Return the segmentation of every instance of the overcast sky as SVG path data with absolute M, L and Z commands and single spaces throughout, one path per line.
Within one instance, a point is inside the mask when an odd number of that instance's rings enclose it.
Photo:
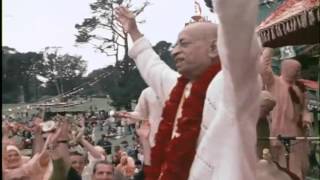
M 83 19 L 91 16 L 90 4 L 96 0 L 2 0 L 3 25 L 2 34 L 2 45 L 14 48 L 20 52 L 26 52 L 30 51 L 37 52 L 43 51 L 46 46 L 62 46 L 61 52 L 69 53 L 72 55 L 81 55 L 88 63 L 87 74 L 94 70 L 114 63 L 113 59 L 95 51 L 92 46 L 86 45 L 81 45 L 75 48 L 75 35 L 77 31 L 74 27 L 77 23 L 82 23 Z M 189 21 L 190 17 L 194 14 L 194 0 L 149 0 L 151 4 L 141 15 L 138 19 L 143 19 L 147 21 L 139 27 L 146 37 L 154 44 L 162 40 L 170 42 L 175 42 L 177 35 L 183 27 L 185 22 Z M 204 4 L 203 0 L 198 0 L 202 7 L 203 16 L 209 16 L 209 20 L 213 18 Z M 138 6 L 142 4 L 143 0 L 133 0 L 134 5 Z

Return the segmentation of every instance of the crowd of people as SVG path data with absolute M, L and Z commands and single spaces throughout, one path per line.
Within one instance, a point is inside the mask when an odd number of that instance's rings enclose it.
M 266 180 L 305 179 L 308 166 L 308 157 L 309 143 L 305 140 L 298 142 L 293 146 L 289 166 L 286 168 L 285 147 L 277 141 L 262 141 L 258 138 L 281 135 L 288 137 L 307 136 L 312 124 L 312 115 L 306 109 L 305 89 L 299 79 L 301 65 L 294 59 L 283 60 L 280 77 L 273 74 L 271 67 L 272 49 L 262 48 L 255 34 L 256 19 L 258 12 L 258 0 L 217 0 L 212 2 L 219 19 L 219 25 L 204 20 L 188 23 L 179 34 L 178 39 L 172 51 L 172 55 L 176 64 L 177 72 L 166 65 L 154 51 L 151 44 L 139 30 L 133 12 L 122 6 L 116 8 L 115 13 L 119 22 L 132 39 L 133 45 L 129 52 L 130 57 L 134 60 L 141 75 L 149 87 L 143 91 L 133 112 L 117 112 L 115 116 L 121 117 L 122 121 L 136 126 L 127 126 L 136 135 L 134 147 L 126 151 L 119 146 L 114 147 L 108 138 L 120 132 L 107 121 L 103 123 L 86 123 L 85 117 L 79 117 L 77 130 L 71 129 L 74 124 L 65 116 L 59 116 L 56 126 L 53 131 L 41 132 L 42 117 L 33 117 L 33 126 L 23 136 L 33 137 L 32 156 L 27 158 L 20 153 L 21 146 L 11 142 L 10 133 L 17 134 L 16 130 L 7 123 L 3 124 L 3 150 L 3 179 L 75 180 L 79 179 L 106 180 L 138 179 L 155 180 Z M 104 136 L 96 137 L 98 131 L 102 131 Z
M 32 126 L 28 127 L 23 125 L 10 122 L 4 118 L 2 127 L 3 133 L 2 140 L 3 144 L 2 148 L 3 176 L 4 179 L 37 179 L 41 180 L 46 179 L 89 179 L 101 180 L 108 179 L 117 179 L 121 180 L 132 179 L 136 179 L 141 176 L 143 156 L 139 144 L 133 140 L 133 144 L 130 148 L 127 141 L 125 145 L 112 145 L 110 138 L 114 136 L 108 136 L 107 132 L 101 135 L 101 140 L 93 141 L 90 137 L 95 125 L 100 127 L 100 123 L 95 121 L 90 123 L 86 123 L 86 119 L 82 117 L 76 120 L 70 120 L 70 117 L 57 115 L 59 116 L 54 129 L 47 132 L 43 130 L 44 119 L 35 115 L 32 119 Z M 26 146 L 18 139 L 25 139 L 27 138 L 30 140 L 30 146 Z M 75 122 L 80 122 L 75 133 L 73 127 Z M 31 154 L 25 154 L 20 150 L 30 149 Z M 30 133 L 30 137 L 25 137 L 21 135 Z

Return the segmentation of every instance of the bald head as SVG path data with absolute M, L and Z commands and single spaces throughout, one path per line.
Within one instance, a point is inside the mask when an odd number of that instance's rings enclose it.
M 187 32 L 191 34 L 195 39 L 200 40 L 216 40 L 217 38 L 217 31 L 218 27 L 217 24 L 216 24 L 209 22 L 195 22 L 197 23 L 192 23 L 187 25 L 182 31 L 183 32 Z
M 217 25 L 212 23 L 206 22 L 198 22 L 187 25 L 179 34 L 177 42 L 175 48 L 171 51 L 176 64 L 177 71 L 183 75 L 191 80 L 195 80 L 207 69 L 213 64 L 219 62 L 218 54 L 216 45 L 217 35 Z
M 299 78 L 301 69 L 301 63 L 294 59 L 288 59 L 283 61 L 282 60 L 281 67 L 281 76 L 288 82 L 293 82 Z

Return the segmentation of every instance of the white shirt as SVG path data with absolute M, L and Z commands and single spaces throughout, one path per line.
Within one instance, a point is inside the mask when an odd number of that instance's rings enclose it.
M 155 139 L 155 135 L 157 132 L 159 124 L 160 124 L 163 106 L 163 101 L 160 100 L 160 99 L 150 87 L 144 89 L 141 94 L 138 100 L 138 103 L 136 107 L 134 112 L 131 112 L 132 115 L 136 117 L 140 117 L 144 119 L 148 119 L 148 120 L 150 124 L 150 128 L 149 141 L 152 148 L 155 144 L 154 139 Z

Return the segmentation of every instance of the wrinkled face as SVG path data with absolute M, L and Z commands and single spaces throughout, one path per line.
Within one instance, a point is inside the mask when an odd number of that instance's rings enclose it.
M 176 65 L 177 71 L 181 74 L 192 80 L 197 78 L 200 75 L 212 64 L 212 60 L 209 56 L 210 45 L 210 41 L 200 37 L 195 34 L 200 32 L 195 28 L 188 28 L 188 26 L 179 34 L 178 39 L 174 48 L 172 51 L 172 55 L 175 61 Z
M 281 65 L 281 76 L 283 76 L 286 80 L 290 81 L 294 81 L 298 79 L 300 77 L 301 71 L 301 66 L 299 62 L 294 60 L 284 60 Z
M 17 168 L 21 166 L 22 157 L 19 155 L 17 151 L 13 150 L 9 150 L 7 153 L 7 166 L 9 169 L 13 169 Z
M 85 165 L 85 160 L 83 156 L 77 155 L 71 155 L 70 158 L 71 162 L 71 166 L 81 175 Z
M 99 164 L 96 166 L 96 170 L 94 174 L 93 175 L 92 179 L 95 180 L 113 180 L 113 167 L 111 165 L 103 164 Z

